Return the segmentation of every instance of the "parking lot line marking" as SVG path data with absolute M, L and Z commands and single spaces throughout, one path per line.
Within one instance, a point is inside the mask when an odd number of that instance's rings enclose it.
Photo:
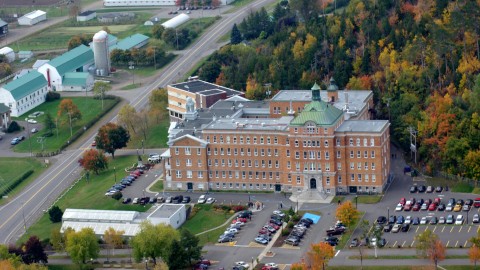
M 452 226 L 451 231 L 450 229 L 450 234 L 452 232 L 455 227 Z
M 468 240 L 466 240 L 464 246 L 462 246 L 466 248 L 468 243 Z
M 426 226 L 424 231 L 428 230 L 428 226 Z
M 413 240 L 411 245 L 409 246 L 412 247 L 413 247 L 415 242 L 415 240 Z
M 456 248 L 458 244 L 458 240 L 457 239 L 455 246 L 454 247 Z
M 459 230 L 459 234 L 462 230 L 463 226 L 460 226 Z
M 395 247 L 397 243 L 397 241 L 395 241 L 395 243 L 391 246 L 394 247 Z
M 434 226 L 434 228 L 432 232 L 434 233 L 437 227 L 438 226 Z
M 446 244 L 446 247 L 448 247 L 449 243 L 449 239 Z
M 445 228 L 445 227 L 444 225 L 441 232 L 443 233 L 443 232 Z
M 406 242 L 405 240 L 402 245 L 403 248 Z
M 334 256 L 335 258 L 340 252 L 340 250 L 338 250 Z
M 469 233 L 472 227 L 470 224 L 468 231 L 466 232 Z
M 417 233 L 420 227 L 417 227 L 416 231 L 415 232 Z

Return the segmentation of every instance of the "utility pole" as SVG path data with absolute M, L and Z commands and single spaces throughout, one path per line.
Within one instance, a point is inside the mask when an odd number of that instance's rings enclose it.
M 410 126 L 409 125 L 408 130 L 410 134 L 410 141 L 411 159 L 413 154 L 414 154 L 414 159 L 415 165 L 417 162 L 417 149 L 416 142 L 418 131 L 416 131 L 416 129 Z
M 154 68 L 156 71 L 156 46 L 153 46 L 154 54 Z
M 70 126 L 71 138 L 73 136 L 72 125 L 72 123 L 71 112 L 67 112 L 68 116 L 69 114 L 69 120 Z
M 30 156 L 33 156 L 32 152 L 31 137 L 31 131 L 30 126 L 28 120 L 27 123 L 27 128 L 28 136 L 29 144 Z

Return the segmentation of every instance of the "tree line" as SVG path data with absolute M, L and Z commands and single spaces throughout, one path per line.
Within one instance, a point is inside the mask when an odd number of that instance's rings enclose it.
M 231 44 L 215 52 L 197 71 L 201 79 L 235 89 L 246 91 L 248 97 L 258 99 L 265 98 L 265 83 L 272 83 L 271 90 L 308 89 L 317 81 L 325 89 L 329 79 L 333 76 L 340 88 L 355 90 L 372 89 L 374 96 L 376 118 L 391 120 L 392 141 L 396 142 L 407 152 L 410 146 L 409 126 L 418 130 L 417 145 L 421 167 L 429 174 L 439 170 L 458 175 L 480 180 L 480 41 L 480 9 L 478 1 L 466 1 L 429 0 L 416 2 L 404 0 L 397 1 L 381 0 L 371 1 L 353 0 L 340 12 L 326 15 L 325 10 L 332 10 L 333 1 L 292 0 L 285 5 L 277 4 L 270 15 L 263 10 L 253 13 L 232 29 Z M 246 44 L 236 44 L 244 40 Z

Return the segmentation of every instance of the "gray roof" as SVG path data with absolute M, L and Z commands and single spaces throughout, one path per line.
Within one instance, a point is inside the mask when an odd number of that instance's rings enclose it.
M 130 222 L 134 220 L 138 214 L 138 212 L 132 211 L 107 210 L 102 210 L 80 209 L 71 209 L 67 208 L 64 213 L 62 217 L 63 221 L 88 221 L 109 222 L 107 221 L 114 222 L 123 222 L 130 221 Z
M 284 131 L 288 129 L 290 121 L 294 118 L 291 116 L 286 116 L 279 118 L 236 118 L 228 119 L 224 118 L 215 120 L 204 128 L 205 130 L 209 129 L 236 130 L 268 130 L 270 131 L 275 130 Z
M 10 108 L 5 105 L 2 103 L 0 103 L 0 113 L 6 113 L 10 111 Z
M 178 205 L 176 204 L 162 204 L 154 211 L 148 215 L 148 218 L 169 218 L 178 211 L 182 208 L 185 207 L 183 204 Z
M 2 27 L 6 25 L 7 25 L 9 24 L 1 19 L 0 20 L 0 27 Z
M 193 81 L 189 81 L 170 85 L 172 87 L 180 89 L 188 92 L 195 93 L 204 94 L 201 92 L 208 90 L 217 90 L 225 91 L 227 95 L 227 97 L 243 94 L 243 92 L 235 90 L 225 87 L 214 84 L 200 80 L 191 80 Z M 207 93 L 203 95 L 211 95 L 212 93 L 205 92 Z
M 389 124 L 388 120 L 348 120 L 344 122 L 336 129 L 335 133 L 336 132 L 372 132 L 376 133 L 381 131 L 386 128 Z
M 91 14 L 96 13 L 96 11 L 88 10 L 83 12 L 79 14 L 77 15 L 79 16 L 87 16 Z
M 365 107 L 369 96 L 373 94 L 371 90 L 338 90 L 338 98 L 333 105 L 337 108 L 343 110 L 346 104 L 347 95 L 348 93 L 348 107 L 353 110 L 361 111 L 363 107 Z M 280 90 L 272 99 L 272 101 L 283 101 L 287 102 L 294 101 L 312 101 L 312 90 Z M 326 90 L 320 91 L 321 99 L 326 102 L 329 102 Z

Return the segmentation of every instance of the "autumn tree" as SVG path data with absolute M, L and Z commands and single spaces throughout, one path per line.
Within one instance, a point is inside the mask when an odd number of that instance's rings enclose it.
M 164 27 L 160 24 L 155 24 L 152 28 L 152 36 L 157 39 L 161 39 L 164 29 L 165 31 L 165 27 Z
M 22 249 L 24 252 L 22 258 L 25 264 L 40 263 L 44 264 L 48 263 L 48 257 L 45 252 L 43 247 L 38 237 L 36 236 L 31 236 L 27 241 L 26 243 L 22 245 Z
M 130 135 L 131 133 L 135 138 L 137 135 L 137 128 L 138 116 L 135 108 L 129 104 L 125 104 L 120 110 L 118 114 L 118 123 L 127 129 Z
M 50 239 L 50 243 L 55 251 L 60 252 L 64 252 L 65 250 L 65 239 L 58 228 L 54 228 L 51 230 Z
M 102 101 L 102 111 L 104 107 L 104 101 L 105 93 L 110 90 L 111 90 L 112 87 L 111 87 L 110 83 L 101 81 L 97 81 L 96 83 L 95 81 L 93 88 L 93 92 L 98 96 L 99 96 Z
M 424 232 L 420 233 L 415 236 L 415 241 L 417 242 L 416 249 L 418 254 L 423 257 L 427 257 L 429 253 L 428 252 L 428 251 L 434 244 L 437 239 L 438 241 L 438 236 L 428 229 L 427 228 Z
M 62 99 L 60 103 L 58 108 L 57 115 L 58 117 L 63 118 L 63 122 L 66 123 L 70 123 L 70 127 L 72 122 L 82 119 L 82 115 L 80 111 L 77 106 L 77 105 L 74 104 L 72 99 L 64 98 L 66 99 Z
M 185 260 L 191 265 L 193 260 L 199 260 L 201 257 L 202 246 L 199 245 L 199 238 L 186 229 L 182 229 L 180 233 L 180 245 L 181 247 L 184 252 Z
M 98 149 L 102 149 L 106 152 L 111 154 L 113 159 L 116 150 L 125 147 L 130 139 L 130 136 L 127 130 L 121 126 L 111 122 L 109 122 L 100 128 L 95 138 L 96 146 Z
M 308 270 L 308 268 L 305 263 L 301 262 L 303 263 L 293 263 L 290 268 L 292 270 Z
M 164 224 L 153 225 L 147 221 L 143 221 L 140 226 L 140 231 L 132 238 L 131 243 L 133 250 L 133 256 L 137 262 L 145 258 L 149 258 L 153 260 L 155 265 L 158 258 L 162 258 L 162 261 L 168 261 L 168 257 L 170 253 L 170 248 L 172 244 L 173 240 L 180 240 L 179 232 L 171 227 Z
M 79 163 L 85 170 L 94 172 L 98 175 L 99 172 L 108 168 L 108 161 L 103 152 L 99 151 L 95 149 L 90 149 L 84 152 L 82 157 L 79 161 Z
M 336 218 L 346 225 L 347 227 L 352 225 L 358 217 L 359 216 L 359 212 L 353 205 L 351 201 L 347 200 L 338 206 L 336 210 Z
M 328 262 L 334 255 L 334 251 L 333 247 L 329 244 L 325 242 L 321 242 L 316 244 L 311 244 L 310 249 L 307 253 L 307 255 L 308 261 L 310 266 L 309 269 L 314 270 L 325 270 L 325 265 L 329 263 Z
M 427 248 L 426 253 L 428 257 L 433 263 L 435 267 L 437 270 L 438 262 L 444 260 L 445 258 L 445 247 L 441 241 L 442 240 L 436 239 L 431 242 L 431 245 Z
M 165 119 L 165 117 L 168 117 L 168 110 L 166 109 L 168 106 L 168 95 L 167 90 L 163 88 L 159 88 L 152 91 L 149 97 L 149 115 L 151 116 L 152 120 L 154 119 L 157 124 L 161 122 L 161 120 Z
M 71 258 L 73 262 L 81 266 L 85 264 L 90 258 L 97 259 L 99 254 L 100 249 L 95 232 L 90 228 L 84 228 L 77 232 L 75 231 L 70 231 L 66 236 L 66 250 Z
M 477 263 L 480 259 L 480 248 L 475 245 L 472 245 L 469 249 L 468 253 L 470 261 L 474 264 L 474 268 L 476 269 Z
M 112 250 L 112 255 L 114 255 L 114 252 L 115 248 L 118 248 L 122 246 L 123 242 L 123 237 L 122 237 L 125 232 L 121 230 L 118 230 L 118 231 L 111 227 L 109 227 L 105 232 L 103 238 L 108 247 L 108 248 Z M 107 255 L 108 256 L 108 252 Z M 107 258 L 108 261 L 108 257 Z

